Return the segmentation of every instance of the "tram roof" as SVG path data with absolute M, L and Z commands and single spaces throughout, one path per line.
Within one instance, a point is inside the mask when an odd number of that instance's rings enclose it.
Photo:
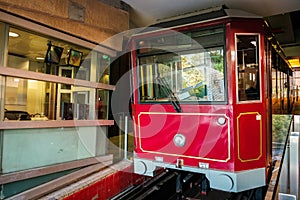
M 198 22 L 212 20 L 220 18 L 234 17 L 245 18 L 264 18 L 261 16 L 241 10 L 235 9 L 228 9 L 227 7 L 223 6 L 217 6 L 219 7 L 208 8 L 210 9 L 201 10 L 193 12 L 175 16 L 163 19 L 157 21 L 158 23 L 153 24 L 149 27 L 158 27 L 163 28 L 174 27 L 179 26 L 185 24 L 190 24 Z

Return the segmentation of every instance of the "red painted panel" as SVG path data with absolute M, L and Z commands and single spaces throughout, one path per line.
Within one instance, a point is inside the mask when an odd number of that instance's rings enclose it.
M 97 187 L 97 183 L 96 183 L 94 184 L 93 184 L 88 187 L 87 186 L 88 193 L 88 197 L 87 195 L 88 198 L 86 199 L 92 199 L 98 197 Z
M 173 156 L 176 160 L 178 156 L 187 157 L 194 157 L 200 159 L 217 160 L 224 161 L 228 160 L 230 156 L 229 153 L 228 140 L 229 136 L 228 125 L 219 125 L 216 120 L 220 117 L 227 117 L 223 115 L 214 115 L 209 113 L 205 114 L 191 113 L 178 114 L 172 113 L 141 113 L 139 119 L 141 123 L 139 131 L 140 141 L 140 148 L 142 152 L 155 153 L 168 156 L 168 155 Z M 187 138 L 184 147 L 176 146 L 173 140 L 176 134 L 180 134 Z
M 65 200 L 73 200 L 74 198 L 74 194 L 69 196 L 68 196 L 63 199 Z
M 200 162 L 209 163 L 211 168 L 229 170 L 233 169 L 233 146 L 234 141 L 232 117 L 229 107 L 222 105 L 216 106 L 182 105 L 183 113 L 176 113 L 170 105 L 139 105 L 135 107 L 136 116 L 135 119 L 136 130 L 135 151 L 139 157 L 154 160 L 156 156 L 163 157 L 164 162 L 172 163 L 176 163 L 177 159 L 184 159 L 184 164 L 190 166 L 198 167 Z M 181 134 L 186 138 L 186 142 L 184 146 L 177 146 L 174 142 L 174 138 L 176 134 Z M 222 116 L 226 121 L 224 125 L 220 125 L 217 121 Z
M 262 154 L 262 122 L 261 115 L 257 112 L 252 112 L 248 113 L 242 113 L 238 116 L 237 121 L 238 128 L 237 132 L 238 152 L 238 159 L 242 162 L 246 162 L 258 160 L 261 158 Z
M 130 169 L 125 169 L 122 171 L 118 171 L 105 177 L 102 179 L 92 184 L 88 185 L 89 186 L 83 185 L 82 189 L 68 196 L 64 197 L 64 200 L 84 200 L 93 199 L 102 200 L 106 200 L 110 198 L 124 190 L 130 186 L 136 183 L 142 183 L 144 180 L 143 176 L 134 174 L 132 172 L 132 167 L 128 168 Z
M 105 184 L 105 180 L 104 179 L 100 181 L 99 182 L 99 188 L 98 189 L 99 199 L 105 199 L 106 195 L 106 190 L 105 192 L 106 189 Z
M 113 184 L 111 188 L 111 193 L 114 194 L 118 193 L 121 188 L 113 187 L 114 186 L 120 185 L 120 172 L 118 172 L 112 175 L 113 182 L 112 180 L 112 182 Z

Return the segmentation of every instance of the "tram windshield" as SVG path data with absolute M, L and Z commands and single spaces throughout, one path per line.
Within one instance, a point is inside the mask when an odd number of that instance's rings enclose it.
M 198 37 L 194 37 L 193 40 L 198 42 L 205 41 L 205 45 L 199 45 L 199 48 L 194 48 L 186 50 L 181 50 L 176 52 L 164 51 L 159 51 L 155 50 L 148 51 L 145 55 L 140 54 L 138 61 L 139 87 L 139 99 L 141 103 L 152 102 L 174 102 L 174 96 L 176 97 L 175 101 L 190 103 L 201 103 L 225 102 L 225 90 L 224 47 L 223 32 L 204 34 L 198 34 L 201 32 L 197 32 Z M 189 35 L 197 35 L 193 33 Z M 207 40 L 204 39 L 208 36 Z M 213 46 L 217 44 L 219 46 Z

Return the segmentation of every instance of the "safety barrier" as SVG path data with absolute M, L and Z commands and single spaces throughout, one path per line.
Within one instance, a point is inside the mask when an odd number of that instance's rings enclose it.
M 289 124 L 288 132 L 285 136 L 284 145 L 282 143 L 282 148 L 278 147 L 279 143 L 273 141 L 273 165 L 272 176 L 269 185 L 265 200 L 276 200 L 274 199 L 283 200 L 295 200 L 299 198 L 299 143 L 300 121 L 300 115 L 295 115 L 290 118 L 290 126 Z

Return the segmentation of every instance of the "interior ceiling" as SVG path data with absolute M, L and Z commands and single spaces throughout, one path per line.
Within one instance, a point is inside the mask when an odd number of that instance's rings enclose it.
M 223 5 L 231 9 L 239 9 L 264 17 L 269 24 L 276 38 L 278 39 L 279 43 L 282 47 L 287 58 L 295 58 L 299 63 L 293 66 L 300 67 L 299 61 L 300 59 L 300 0 L 286 0 L 282 1 L 276 0 L 122 0 L 130 6 L 130 20 L 134 27 L 144 27 L 155 23 L 159 20 L 178 15 L 195 11 Z

